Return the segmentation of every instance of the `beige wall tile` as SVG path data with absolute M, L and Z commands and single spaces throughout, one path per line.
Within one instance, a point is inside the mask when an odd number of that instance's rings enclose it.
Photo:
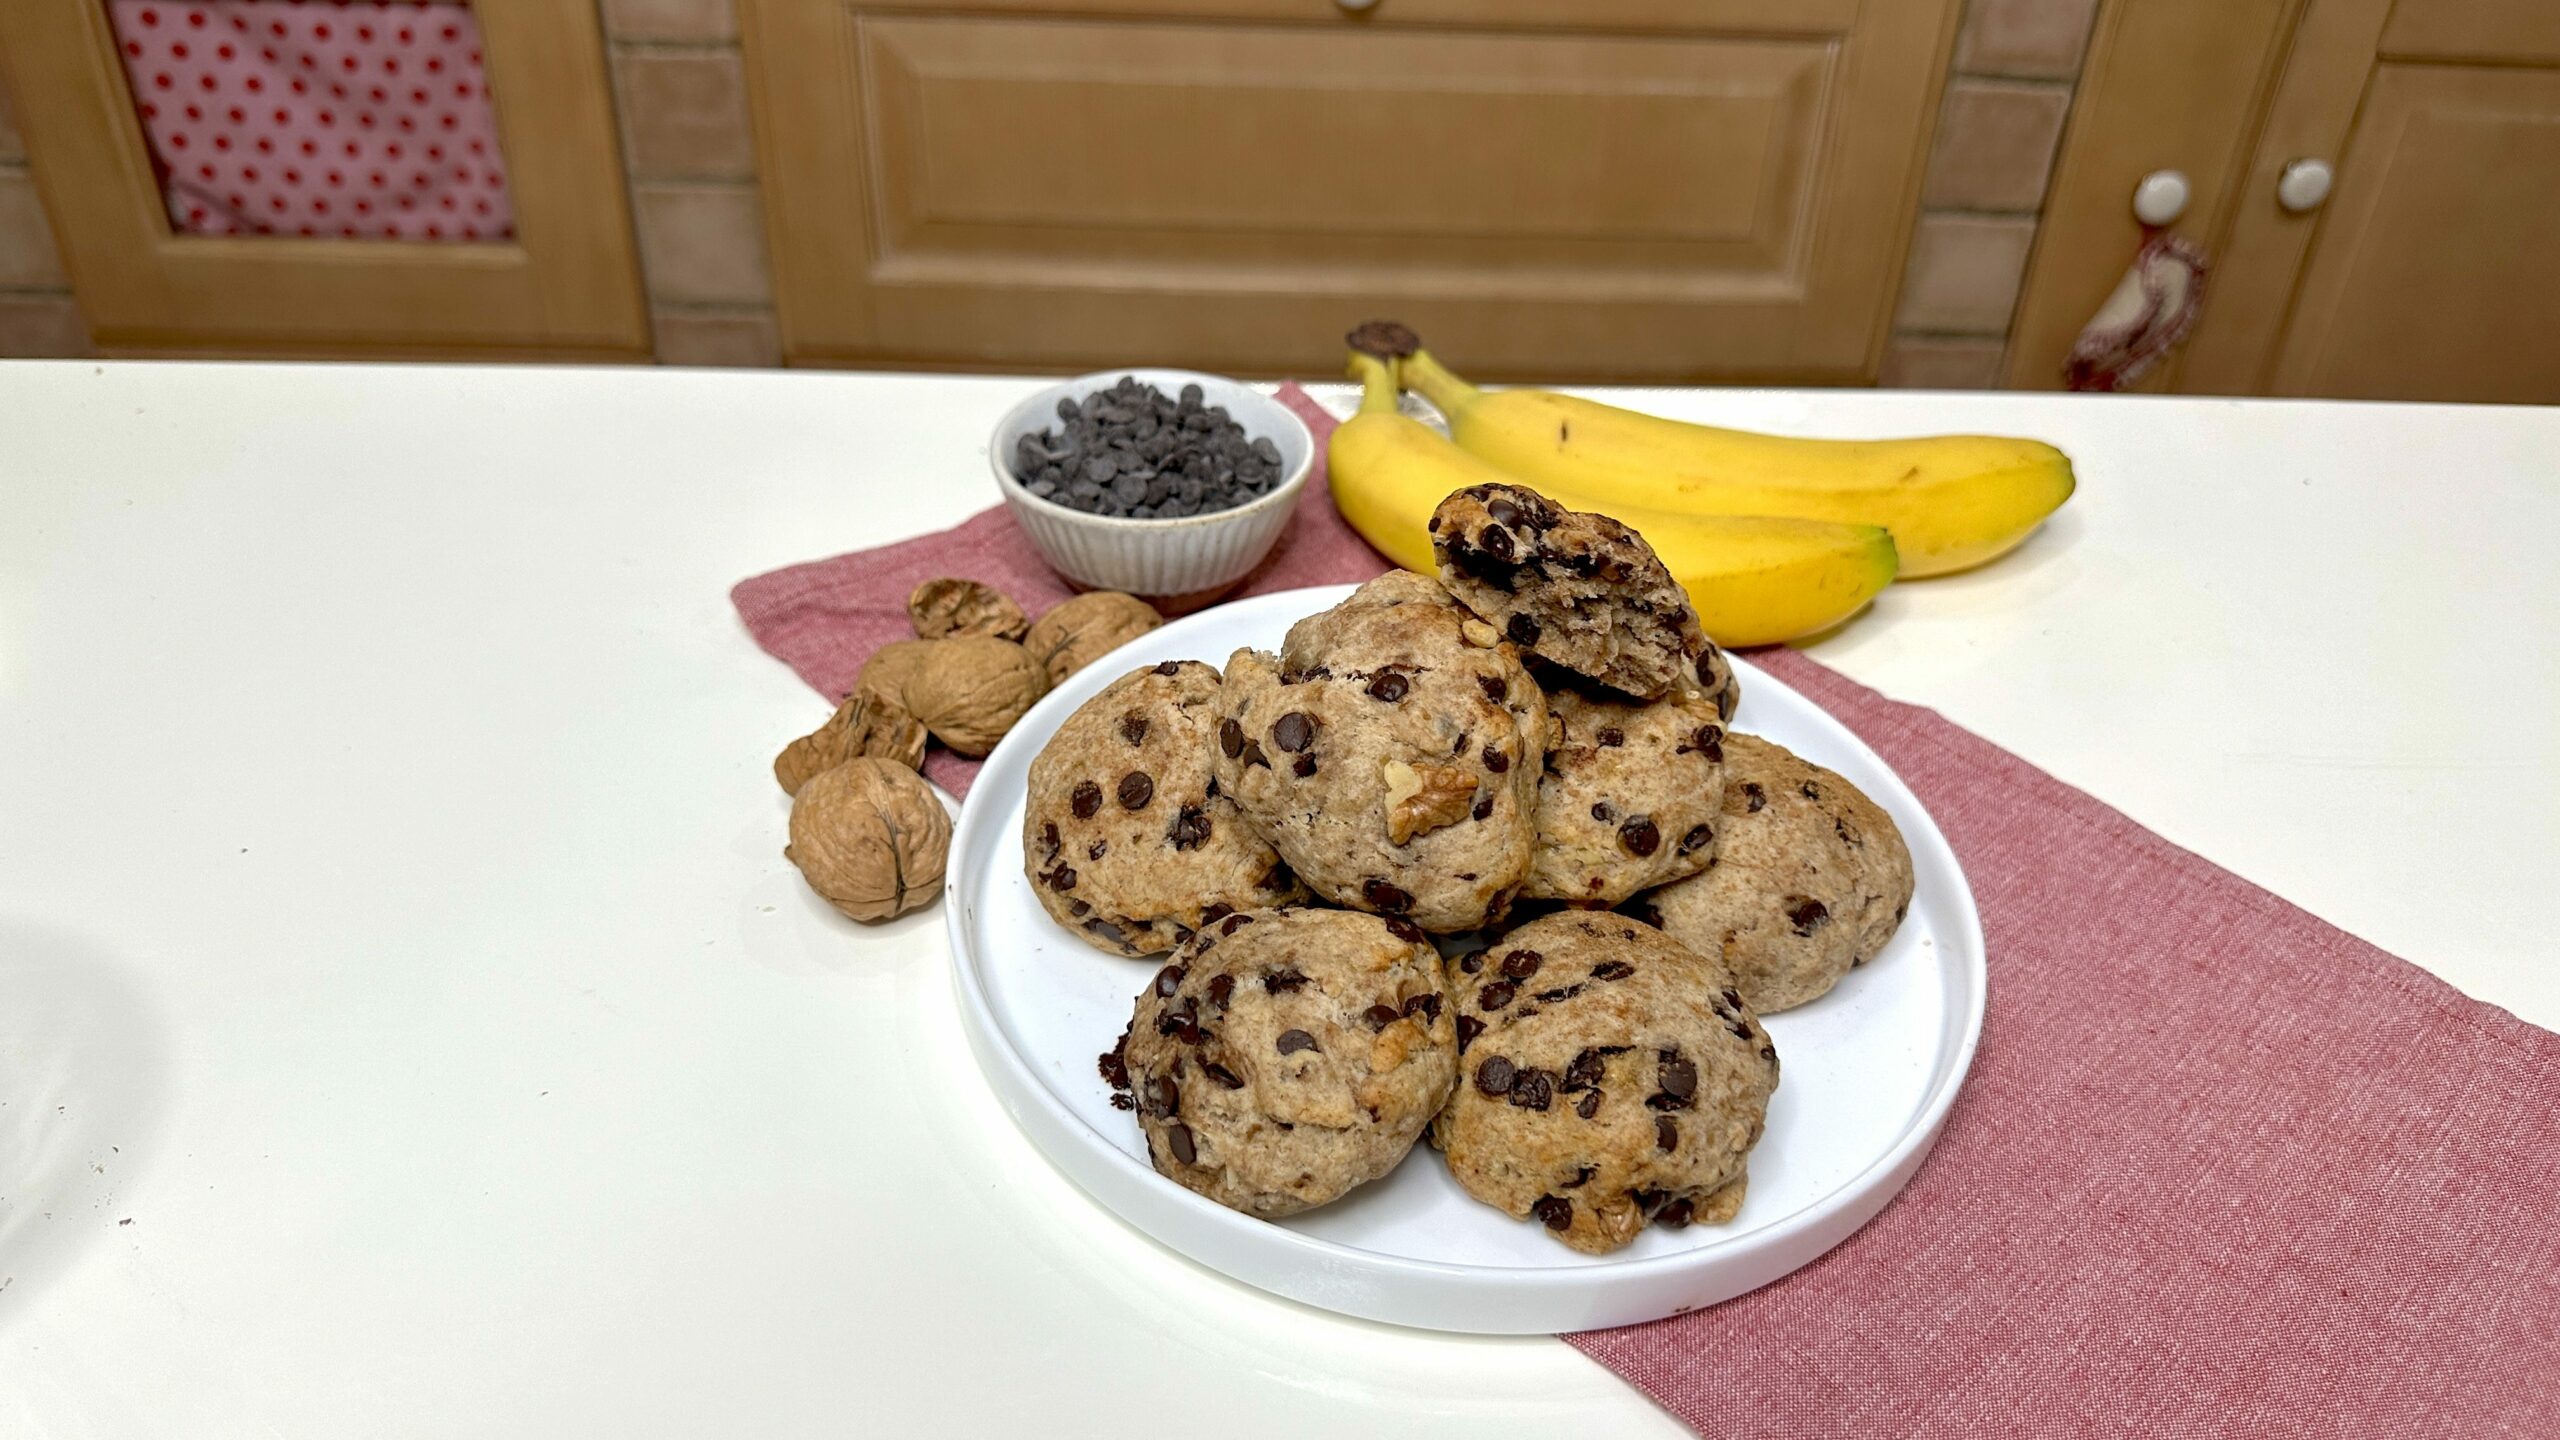
M 1972 335 L 2005 335 L 2018 294 L 2036 223 L 2031 219 L 1924 214 L 1915 232 L 1895 326 L 1901 329 Z
M 2048 84 L 1960 79 L 1949 82 L 1928 168 L 1923 197 L 1923 206 L 1994 211 L 2033 211 L 2040 208 L 2069 104 L 2069 90 Z
M 735 39 L 737 28 L 732 0 L 603 0 L 602 8 L 606 32 L 615 39 L 660 42 L 723 42 Z
M 37 289 L 62 288 L 66 283 L 50 228 L 30 176 L 21 168 L 0 169 L 0 288 Z
M 627 140 L 634 179 L 745 179 L 755 172 L 742 61 L 734 52 L 626 52 L 616 58 L 618 103 Z
M 657 360 L 662 365 L 710 367 L 769 367 L 781 364 L 777 325 L 770 311 L 705 311 L 657 310 L 652 315 Z
M 1968 0 L 1966 17 L 1956 47 L 1954 66 L 1959 73 L 2029 78 L 2068 79 L 2078 76 L 2098 0 Z
M 771 298 L 757 190 L 751 185 L 686 185 L 644 184 L 633 187 L 647 293 L 657 302 L 763 304 Z
M 0 295 L 0 358 L 80 358 L 92 353 L 88 331 L 73 299 L 67 295 Z
M 0 163 L 22 163 L 25 158 L 23 139 L 18 129 L 13 108 L 4 80 L 0 80 Z
M 1878 384 L 1883 387 L 1954 390 L 2001 389 L 2006 344 L 1999 339 L 1920 336 L 1894 336 L 1889 342 L 1883 358 Z

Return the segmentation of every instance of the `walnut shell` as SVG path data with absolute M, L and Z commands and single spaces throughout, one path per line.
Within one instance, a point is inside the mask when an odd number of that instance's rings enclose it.
M 1041 666 L 1021 644 L 990 636 L 973 636 L 924 642 L 927 652 L 904 677 L 896 697 L 943 743 L 963 755 L 984 756 L 1050 687 Z
M 859 921 L 885 920 L 932 903 L 943 889 L 952 823 L 938 796 L 916 771 L 879 757 L 857 757 L 808 778 L 796 794 L 789 822 L 790 841 L 784 852 L 815 891 L 840 913 Z
M 893 697 L 875 690 L 857 689 L 821 728 L 792 742 L 774 759 L 774 774 L 787 794 L 795 794 L 812 776 L 859 756 L 878 756 L 915 769 L 921 767 L 927 729 Z
M 1023 644 L 1044 666 L 1049 684 L 1053 686 L 1110 650 L 1163 624 L 1162 616 L 1144 601 L 1122 592 L 1096 591 L 1074 596 L 1046 612 L 1028 628 Z
M 922 583 L 909 595 L 908 610 L 916 636 L 926 640 L 986 634 L 1018 642 L 1030 624 L 1020 607 L 1002 592 L 980 582 L 959 578 L 941 578 Z

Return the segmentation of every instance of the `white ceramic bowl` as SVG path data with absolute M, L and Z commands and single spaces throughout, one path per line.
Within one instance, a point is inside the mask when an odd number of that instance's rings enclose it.
M 1123 591 L 1161 601 L 1203 603 L 1241 579 L 1268 554 L 1291 518 L 1314 459 L 1314 439 L 1301 418 L 1277 401 L 1230 378 L 1177 369 L 1117 369 L 1091 374 L 1040 389 L 1009 410 L 990 437 L 989 460 L 999 488 L 1019 523 L 1054 569 L 1086 588 Z M 1019 437 L 1057 427 L 1060 399 L 1081 400 L 1130 376 L 1172 395 L 1189 383 L 1202 387 L 1205 405 L 1225 408 L 1251 439 L 1270 439 L 1280 453 L 1281 481 L 1270 492 L 1240 507 L 1196 516 L 1153 519 L 1095 516 L 1033 496 L 1011 473 L 1009 461 Z
M 1328 1310 L 1410 1326 L 1481 1333 L 1547 1333 L 1637 1323 L 1731 1298 L 1811 1263 L 1875 1215 L 1920 1166 L 1964 1080 L 1984 1021 L 1987 979 L 1979 918 L 1958 861 L 1920 803 L 1876 754 L 1837 721 L 1778 680 L 1736 659 L 1743 694 L 1733 722 L 1842 774 L 1891 815 L 1910 850 L 1918 888 L 1903 924 L 1887 947 L 1819 1000 L 1765 1019 L 1784 1065 L 1741 1213 L 1732 1224 L 1649 1229 L 1617 1255 L 1586 1257 L 1466 1196 L 1426 1141 L 1390 1175 L 1315 1211 L 1269 1223 L 1223 1208 L 1154 1173 L 1135 1117 L 1117 1109 L 1095 1063 L 1129 1021 L 1134 997 L 1164 962 L 1120 959 L 1090 948 L 1047 917 L 1025 878 L 1021 845 L 1028 765 L 1069 713 L 1132 667 L 1169 658 L 1220 660 L 1242 645 L 1275 649 L 1290 624 L 1343 598 L 1349 586 L 1256 596 L 1185 618 L 1140 636 L 1070 677 L 1029 711 L 986 760 L 954 831 L 945 904 L 964 1031 L 999 1100 L 1043 1154 L 1099 1203 L 1159 1242 L 1237 1280 Z

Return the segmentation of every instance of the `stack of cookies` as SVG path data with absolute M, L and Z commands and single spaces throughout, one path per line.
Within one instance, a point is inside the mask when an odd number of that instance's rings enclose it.
M 1607 517 L 1567 511 L 1527 488 L 1491 484 L 1451 494 L 1432 520 L 1438 576 L 1392 572 L 1290 629 L 1279 653 L 1238 650 L 1223 668 L 1173 660 L 1125 675 L 1069 716 L 1030 768 L 1025 868 L 1044 908 L 1088 943 L 1117 956 L 1173 955 L 1139 994 L 1130 1028 L 1101 1064 L 1166 1177 L 1242 1212 L 1275 1219 L 1322 1204 L 1390 1171 L 1427 1132 L 1466 1192 L 1588 1254 L 1617 1250 L 1645 1228 L 1733 1219 L 1780 1067 L 1760 1016 L 1816 999 L 1890 940 L 1913 893 L 1909 854 L 1888 816 L 1841 777 L 1728 727 L 1737 697 L 1734 675 L 1664 567 L 1638 535 Z

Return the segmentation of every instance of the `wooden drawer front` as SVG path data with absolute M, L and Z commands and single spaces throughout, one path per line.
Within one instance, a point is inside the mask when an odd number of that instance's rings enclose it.
M 2493 62 L 2560 63 L 2560 4 L 2553 0 L 2397 0 L 2382 40 L 2381 54 L 2394 59 L 2483 60 Z
M 882 12 L 799 0 L 760 0 L 749 10 L 785 340 L 795 359 L 1067 367 L 1153 362 L 1329 374 L 1346 326 L 1380 312 L 1408 319 L 1444 350 L 1491 374 L 1862 376 L 1891 297 L 1939 29 L 1892 50 L 1863 35 L 1560 35 L 1229 22 Z

